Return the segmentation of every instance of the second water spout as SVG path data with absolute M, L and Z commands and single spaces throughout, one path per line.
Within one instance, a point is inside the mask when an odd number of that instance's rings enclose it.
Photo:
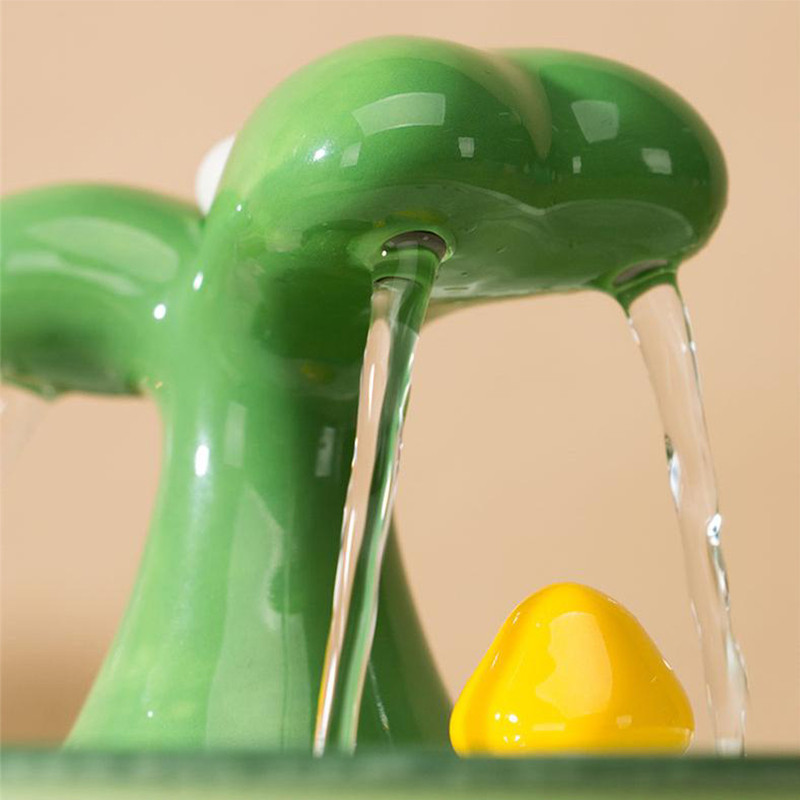
M 680 527 L 691 605 L 701 645 L 708 703 L 712 718 L 717 750 L 720 754 L 735 755 L 743 753 L 747 686 L 744 664 L 731 624 L 728 579 L 720 543 L 722 520 L 718 507 L 717 486 L 704 415 L 694 341 L 685 306 L 676 287 L 666 284 L 650 289 L 632 302 L 629 309 L 629 320 L 647 367 L 664 426 L 669 483 Z

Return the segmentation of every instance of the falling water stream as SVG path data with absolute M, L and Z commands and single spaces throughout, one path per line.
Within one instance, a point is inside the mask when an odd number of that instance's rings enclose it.
M 314 742 L 314 754 L 322 755 L 333 743 L 339 752 L 352 753 L 355 749 L 362 694 L 375 628 L 381 567 L 391 516 L 415 349 L 441 250 L 422 246 L 411 237 L 390 254 L 389 270 L 374 282 L 370 321 L 362 369 L 354 452 L 344 511 L 331 619 L 319 696 Z M 629 321 L 647 367 L 663 421 L 668 463 L 669 483 L 678 516 L 692 608 L 702 649 L 708 702 L 714 728 L 717 749 L 722 755 L 743 753 L 747 683 L 742 657 L 731 627 L 728 582 L 720 544 L 722 521 L 718 508 L 716 483 L 705 422 L 694 343 L 685 307 L 676 288 L 665 283 L 646 292 L 629 305 Z
M 646 363 L 664 426 L 670 490 L 675 504 L 681 534 L 691 605 L 701 645 L 708 702 L 713 724 L 717 750 L 720 754 L 735 755 L 743 753 L 747 683 L 743 660 L 731 626 L 728 581 L 720 543 L 722 519 L 718 509 L 717 487 L 706 427 L 696 357 L 696 349 L 686 309 L 677 289 L 670 285 L 660 285 L 644 293 L 629 306 L 629 321 Z
M 408 400 L 415 348 L 428 303 L 433 279 L 441 254 L 440 241 L 425 233 L 416 238 L 412 233 L 384 251 L 383 277 L 374 281 L 371 305 L 371 315 L 361 375 L 354 451 L 342 522 L 341 543 L 334 588 L 332 612 L 320 689 L 314 740 L 314 753 L 320 756 L 333 741 L 338 752 L 352 753 L 355 749 L 362 694 L 376 624 L 380 575 L 395 493 L 402 432 Z

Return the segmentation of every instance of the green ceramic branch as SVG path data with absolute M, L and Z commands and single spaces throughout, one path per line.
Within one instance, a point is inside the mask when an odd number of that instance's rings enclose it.
M 721 217 L 727 182 L 721 152 L 706 126 L 688 105 L 661 84 L 629 68 L 590 56 L 539 50 L 487 53 L 447 42 L 392 37 L 349 46 L 299 71 L 267 97 L 239 133 L 213 206 L 205 220 L 193 208 L 150 194 L 112 187 L 59 187 L 21 193 L 2 202 L 2 378 L 39 392 L 147 393 L 159 404 L 164 424 L 162 478 L 146 551 L 125 619 L 69 742 L 74 746 L 171 748 L 230 747 L 310 750 L 344 499 L 352 453 L 359 376 L 372 286 L 385 241 L 407 231 L 430 230 L 448 246 L 433 292 L 431 314 L 494 298 L 591 288 L 613 293 L 624 304 L 653 283 L 671 280 L 679 263 L 704 244 Z M 449 703 L 420 631 L 393 536 L 384 571 L 381 609 L 359 732 L 361 744 L 445 744 Z

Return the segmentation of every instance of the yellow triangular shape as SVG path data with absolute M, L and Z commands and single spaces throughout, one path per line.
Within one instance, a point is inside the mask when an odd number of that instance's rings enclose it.
M 507 619 L 457 701 L 449 724 L 452 745 L 459 754 L 521 755 L 557 751 L 683 751 L 691 741 L 694 725 L 690 703 L 679 681 L 637 619 L 618 603 L 594 589 L 573 583 L 560 583 L 541 590 L 520 604 Z

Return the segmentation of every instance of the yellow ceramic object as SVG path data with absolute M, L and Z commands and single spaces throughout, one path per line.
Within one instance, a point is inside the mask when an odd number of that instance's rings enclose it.
M 591 588 L 565 582 L 545 588 L 521 603 L 503 624 L 492 645 L 469 680 L 455 706 L 450 721 L 450 739 L 458 754 L 522 755 L 558 751 L 613 751 L 682 752 L 689 745 L 694 728 L 691 706 L 679 681 L 637 619 L 614 600 Z

